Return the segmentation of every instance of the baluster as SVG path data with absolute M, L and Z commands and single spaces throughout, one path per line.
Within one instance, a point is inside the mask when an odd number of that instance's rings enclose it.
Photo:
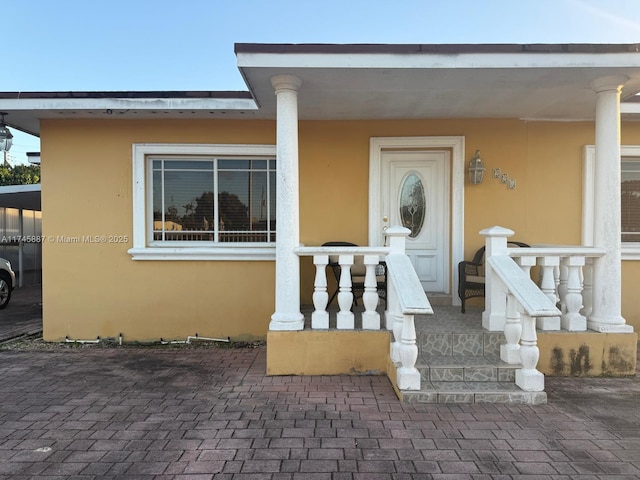
M 420 374 L 415 367 L 418 355 L 418 348 L 416 344 L 416 335 L 413 315 L 403 315 L 403 323 L 400 346 L 399 350 L 401 366 L 397 370 L 397 376 L 398 388 L 401 390 L 420 390 Z
M 514 296 L 510 292 L 507 296 L 506 315 L 506 320 L 504 332 L 506 343 L 500 346 L 500 357 L 502 361 L 511 364 L 516 364 L 521 362 L 520 355 L 520 347 L 519 343 L 521 338 L 522 330 L 522 326 L 520 320 L 520 315 L 517 309 L 517 302 Z
M 582 307 L 582 297 L 580 279 L 580 272 L 585 263 L 584 257 L 580 256 L 574 256 L 563 259 L 568 272 L 566 299 L 566 311 L 562 316 L 562 329 L 570 331 L 586 331 L 587 327 L 586 321 L 586 317 L 580 314 L 579 311 Z
M 516 385 L 526 391 L 544 391 L 544 375 L 536 369 L 539 358 L 539 350 L 537 345 L 536 324 L 536 319 L 531 317 L 523 312 L 521 316 L 522 322 L 522 335 L 520 353 L 522 369 L 516 370 Z
M 566 258 L 563 258 L 560 263 L 559 270 L 559 281 L 557 287 L 559 306 L 560 311 L 564 314 L 566 311 L 566 300 L 567 288 L 568 272 L 568 268 L 565 262 Z
M 339 255 L 339 263 L 341 268 L 341 272 L 339 284 L 338 302 L 340 309 L 337 315 L 337 329 L 354 329 L 354 315 L 351 309 L 353 302 L 352 284 L 350 271 L 354 261 L 354 255 Z
M 583 273 L 583 288 L 582 292 L 583 302 L 583 307 L 581 312 L 587 319 L 591 316 L 593 308 L 593 258 L 588 258 L 582 271 Z
M 556 305 L 557 301 L 555 276 L 554 271 L 559 265 L 559 257 L 555 256 L 548 256 L 539 258 L 539 264 L 541 268 L 541 282 L 540 287 L 542 291 L 549 299 L 553 305 Z M 544 330 L 560 330 L 560 317 L 541 317 L 537 319 L 537 328 Z
M 362 328 L 370 330 L 380 330 L 380 316 L 376 309 L 378 305 L 379 299 L 377 291 L 377 281 L 375 273 L 376 268 L 379 263 L 379 255 L 364 255 L 364 265 L 366 266 L 365 285 L 365 290 L 363 294 L 363 302 L 365 309 L 362 315 Z
M 530 256 L 524 256 L 522 257 L 515 257 L 514 259 L 521 268 L 524 273 L 530 278 L 531 276 L 531 268 L 536 265 L 536 261 L 537 261 L 536 257 Z
M 329 255 L 315 255 L 313 261 L 316 268 L 313 297 L 314 309 L 311 324 L 312 329 L 329 329 L 329 315 L 326 309 L 328 301 L 326 269 L 329 259 Z

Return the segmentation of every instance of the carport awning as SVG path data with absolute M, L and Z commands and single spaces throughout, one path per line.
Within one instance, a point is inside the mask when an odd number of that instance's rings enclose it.
M 3 207 L 41 211 L 41 184 L 35 184 L 33 185 L 22 185 L 0 186 L 0 207 Z

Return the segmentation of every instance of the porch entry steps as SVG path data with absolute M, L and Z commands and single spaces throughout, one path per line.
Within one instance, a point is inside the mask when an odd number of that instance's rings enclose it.
M 421 391 L 399 391 L 398 395 L 404 403 L 479 403 L 544 404 L 547 400 L 546 392 L 525 392 L 515 385 L 515 372 L 522 365 L 505 363 L 500 358 L 500 347 L 505 341 L 503 332 L 490 332 L 482 327 L 482 307 L 467 305 L 467 313 L 461 314 L 459 306 L 433 304 L 434 315 L 415 316 L 416 339 L 418 357 L 415 365 L 421 375 Z M 311 330 L 311 314 L 313 306 L 304 304 L 301 309 L 305 316 L 305 329 Z M 334 304 L 330 309 L 329 331 L 336 331 L 336 317 L 337 309 Z M 355 330 L 361 330 L 361 316 L 363 309 L 360 303 L 352 309 L 356 313 Z M 379 311 L 384 326 L 384 308 L 380 306 Z
M 525 392 L 515 385 L 515 371 L 522 366 L 518 364 L 507 364 L 500 359 L 500 345 L 505 342 L 503 332 L 490 332 L 482 328 L 481 310 L 469 307 L 466 314 L 461 314 L 459 307 L 445 306 L 434 306 L 434 316 L 418 316 L 415 321 L 418 352 L 416 367 L 421 375 L 421 391 L 401 391 L 402 401 L 409 403 L 492 403 L 535 404 L 546 403 L 546 392 Z

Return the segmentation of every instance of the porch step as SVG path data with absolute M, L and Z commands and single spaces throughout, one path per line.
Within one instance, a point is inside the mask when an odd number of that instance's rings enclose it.
M 434 309 L 434 315 L 416 317 L 418 356 L 416 364 L 421 376 L 421 391 L 400 391 L 401 401 L 409 403 L 487 403 L 520 404 L 544 404 L 547 400 L 546 392 L 524 392 L 515 383 L 515 372 L 522 366 L 518 364 L 507 364 L 500 359 L 500 345 L 504 343 L 504 336 L 502 332 L 490 332 L 482 328 L 481 310 L 469 306 L 466 314 L 461 314 L 459 307 L 438 305 Z
M 492 403 L 515 404 L 544 404 L 547 400 L 546 392 L 525 392 L 515 385 L 515 371 L 522 366 L 518 364 L 508 364 L 493 356 L 434 356 L 426 358 L 426 363 L 415 364 L 421 375 L 421 391 L 402 391 L 402 401 L 409 403 Z
M 512 383 L 492 382 L 433 382 L 423 384 L 420 391 L 402 391 L 400 394 L 402 402 L 409 403 L 423 403 L 427 404 L 442 403 L 489 403 L 512 404 L 524 404 L 535 405 L 547 403 L 547 392 L 525 392 Z
M 416 365 L 421 374 L 422 380 L 426 382 L 508 382 L 515 382 L 515 370 L 522 367 L 518 364 L 508 364 L 502 361 L 497 357 L 482 357 L 466 356 L 462 357 L 452 356 L 435 356 L 419 360 Z

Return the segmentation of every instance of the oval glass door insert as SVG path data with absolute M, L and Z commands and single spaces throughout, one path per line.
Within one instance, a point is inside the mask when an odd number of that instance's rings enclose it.
M 425 192 L 423 183 L 420 177 L 414 172 L 407 174 L 402 184 L 400 192 L 399 210 L 401 220 L 404 227 L 411 230 L 409 237 L 414 238 L 418 236 L 424 224 L 426 207 L 425 202 Z

